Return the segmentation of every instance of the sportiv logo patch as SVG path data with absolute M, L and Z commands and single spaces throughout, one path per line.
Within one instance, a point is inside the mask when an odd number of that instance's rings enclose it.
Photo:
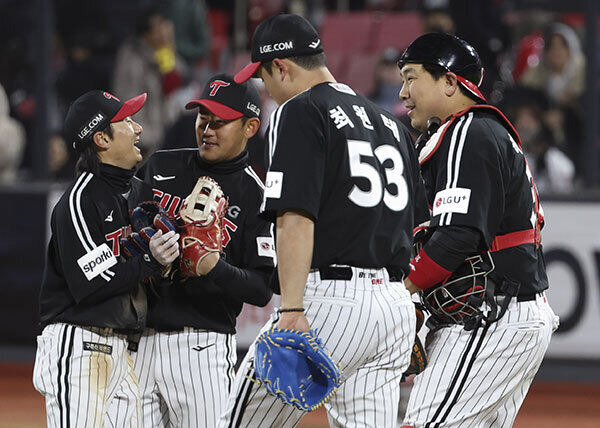
M 88 280 L 91 280 L 117 263 L 117 259 L 106 243 L 105 243 L 95 248 L 80 258 L 77 262 L 82 271 Z

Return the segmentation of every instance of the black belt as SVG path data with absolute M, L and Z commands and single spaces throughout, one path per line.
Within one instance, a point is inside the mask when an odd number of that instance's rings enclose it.
M 342 280 L 347 281 L 351 280 L 353 276 L 353 272 L 351 267 L 347 266 L 329 266 L 316 269 L 319 271 L 321 280 Z M 389 268 L 385 268 L 388 273 L 391 282 L 395 282 L 402 281 L 404 276 L 402 270 L 396 270 Z M 375 268 L 363 268 L 366 269 L 377 269 Z
M 538 293 L 531 294 L 521 295 L 516 296 L 518 302 L 532 301 L 536 300 L 536 299 L 539 294 L 540 296 L 542 292 L 538 292 Z M 498 293 L 495 295 L 500 296 L 505 296 L 504 294 Z

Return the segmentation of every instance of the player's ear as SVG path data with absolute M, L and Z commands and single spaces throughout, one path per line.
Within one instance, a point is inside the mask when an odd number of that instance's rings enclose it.
M 450 97 L 451 96 L 458 90 L 459 90 L 458 85 L 458 81 L 456 77 L 456 74 L 451 72 L 447 72 L 443 78 L 444 80 L 444 91 L 446 95 Z
M 92 136 L 93 142 L 99 150 L 105 150 L 109 148 L 110 146 L 110 140 L 107 135 L 103 132 L 101 131 L 97 131 L 99 132 L 94 133 L 93 138 Z
M 289 72 L 287 63 L 281 59 L 277 58 L 275 58 L 272 62 L 272 69 L 275 75 L 277 75 L 280 80 L 283 81 L 285 77 L 288 73 Z
M 246 139 L 249 139 L 255 135 L 258 131 L 260 127 L 260 119 L 256 118 L 248 118 L 244 126 L 244 135 Z

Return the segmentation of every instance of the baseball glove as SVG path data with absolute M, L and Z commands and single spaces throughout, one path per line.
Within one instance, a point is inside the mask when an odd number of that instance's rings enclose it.
M 418 333 L 423 325 L 424 317 L 422 308 L 420 304 L 417 304 L 415 309 L 417 321 L 416 326 L 415 340 L 411 352 L 411 358 L 409 366 L 402 376 L 402 382 L 409 376 L 414 374 L 418 374 L 425 370 L 428 361 L 425 349 L 418 335 Z
M 283 402 L 304 411 L 311 411 L 323 405 L 335 392 L 341 383 L 341 372 L 323 347 L 321 341 L 316 335 L 314 331 L 305 332 L 294 330 L 273 328 L 260 335 L 256 341 L 254 365 L 258 382 L 264 385 L 269 392 Z
M 131 227 L 125 235 L 120 240 L 121 253 L 127 258 L 131 258 L 141 254 L 150 254 L 149 242 L 156 231 L 160 229 L 165 233 L 172 230 L 176 230 L 176 225 L 175 221 L 157 202 L 151 201 L 143 201 L 130 213 L 131 223 Z
M 228 202 L 217 182 L 206 176 L 199 178 L 192 192 L 185 200 L 179 213 L 181 220 L 183 224 L 180 229 L 180 244 L 181 248 L 180 265 L 181 273 L 185 276 L 201 276 L 199 269 L 200 262 L 209 254 L 222 252 L 223 226 L 223 219 L 228 206 Z

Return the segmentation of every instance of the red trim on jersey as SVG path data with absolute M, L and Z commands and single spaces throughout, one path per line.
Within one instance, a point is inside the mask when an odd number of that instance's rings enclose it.
M 438 264 L 426 254 L 424 249 L 421 249 L 417 256 L 411 260 L 410 264 L 411 272 L 408 277 L 418 288 L 425 290 L 437 284 L 442 283 L 453 273 L 447 270 Z

